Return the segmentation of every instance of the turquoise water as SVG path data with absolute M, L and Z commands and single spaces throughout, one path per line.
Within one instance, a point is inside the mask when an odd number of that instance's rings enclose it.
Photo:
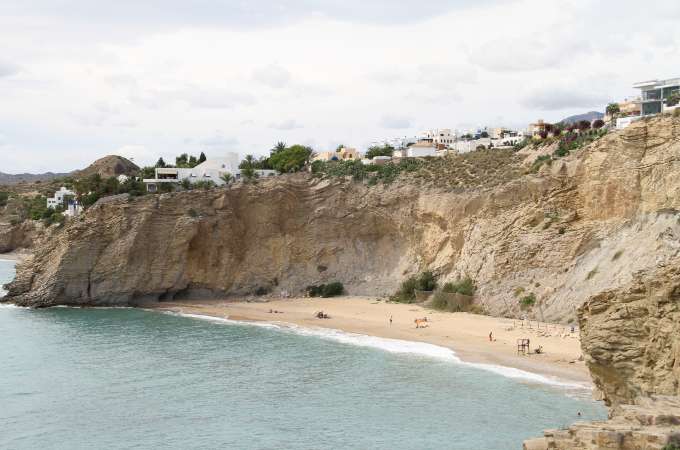
M 421 349 L 432 356 L 383 350 L 400 343 L 338 334 L 315 336 L 303 330 L 218 322 L 131 309 L 82 309 L 60 308 L 33 310 L 0 306 L 0 449 L 214 449 L 450 449 L 473 450 L 519 449 L 524 438 L 541 435 L 542 429 L 572 424 L 580 410 L 585 418 L 605 418 L 604 407 L 587 399 L 587 395 L 539 384 L 527 384 L 487 371 L 462 365 L 426 346 Z M 12 277 L 11 267 L 0 260 L 0 276 Z

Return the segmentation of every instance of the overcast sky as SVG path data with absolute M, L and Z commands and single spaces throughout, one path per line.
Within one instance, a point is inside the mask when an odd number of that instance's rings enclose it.
M 219 156 L 229 151 L 262 155 L 277 141 L 308 144 L 321 151 L 343 144 L 363 148 L 372 140 L 417 134 L 430 127 L 465 128 L 482 125 L 524 126 L 539 117 L 551 121 L 593 109 L 602 111 L 607 102 L 634 96 L 633 81 L 680 76 L 680 1 L 574 0 L 181 0 L 2 0 L 0 6 L 0 172 L 73 171 L 106 154 L 123 154 L 141 165 L 184 152 Z

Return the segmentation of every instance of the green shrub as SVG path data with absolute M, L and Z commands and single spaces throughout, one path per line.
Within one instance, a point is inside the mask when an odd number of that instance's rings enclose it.
M 529 172 L 533 173 L 537 173 L 541 166 L 545 164 L 550 165 L 552 164 L 552 157 L 549 155 L 542 155 L 544 156 L 539 156 L 534 162 L 529 170 Z
M 466 276 L 463 280 L 458 280 L 454 283 L 450 282 L 446 283 L 442 288 L 443 292 L 452 293 L 459 293 L 463 295 L 473 296 L 476 290 L 476 287 L 473 280 Z
M 434 275 L 431 271 L 425 271 L 416 276 L 412 276 L 402 282 L 397 292 L 390 297 L 391 302 L 392 301 L 403 303 L 411 303 L 415 302 L 415 290 L 428 291 L 432 291 L 436 289 L 437 285 L 436 277 Z
M 436 289 L 437 285 L 436 277 L 434 275 L 431 271 L 426 271 L 421 273 L 418 277 L 416 284 L 416 289 L 423 291 L 433 291 Z
M 342 295 L 344 292 L 344 285 L 340 282 L 332 282 L 322 286 L 322 290 L 321 295 L 323 297 L 332 297 Z
M 2 207 L 6 206 L 9 198 L 9 193 L 7 192 L 0 192 L 0 207 Z
M 190 217 L 195 218 L 199 215 L 196 210 L 192 209 L 189 209 L 187 212 Z
M 536 302 L 536 298 L 534 293 L 529 293 L 529 294 L 521 298 L 519 302 L 522 309 L 528 309 L 534 306 Z
M 676 108 L 673 113 L 673 116 L 676 117 L 680 117 L 680 108 Z
M 214 181 L 210 180 L 202 180 L 193 184 L 194 189 L 199 189 L 208 190 L 214 188 L 216 185 Z
M 255 290 L 255 295 L 259 296 L 263 296 L 269 294 L 270 292 L 270 287 L 260 286 Z
M 331 297 L 342 295 L 344 292 L 344 285 L 340 282 L 332 282 L 327 284 L 313 285 L 307 286 L 306 290 L 307 294 L 311 297 L 322 297 L 326 298 Z
M 662 450 L 680 450 L 680 444 L 676 443 L 669 443 L 662 448 Z
M 413 303 L 415 300 L 415 292 L 417 284 L 417 276 L 412 276 L 402 282 L 397 292 L 390 297 L 390 300 L 397 302 L 404 303 Z

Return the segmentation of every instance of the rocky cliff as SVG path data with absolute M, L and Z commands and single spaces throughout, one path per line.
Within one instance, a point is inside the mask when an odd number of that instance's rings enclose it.
M 129 198 L 109 198 L 69 225 L 36 252 L 34 259 L 20 267 L 17 281 L 11 285 L 8 300 L 28 305 L 81 304 L 127 304 L 150 298 L 170 298 L 191 294 L 214 295 L 253 293 L 259 287 L 296 293 L 315 282 L 341 280 L 352 294 L 390 294 L 406 275 L 429 267 L 447 280 L 470 275 L 479 285 L 479 303 L 492 314 L 519 315 L 518 293 L 534 293 L 539 301 L 531 314 L 547 320 L 576 321 L 576 308 L 592 296 L 631 285 L 636 274 L 676 257 L 680 231 L 675 208 L 680 208 L 679 119 L 661 118 L 633 125 L 622 132 L 611 133 L 585 149 L 542 168 L 537 174 L 518 174 L 499 183 L 466 188 L 435 185 L 412 175 L 387 186 L 371 186 L 342 179 L 319 180 L 305 175 L 289 176 L 221 189 Z M 521 160 L 505 161 L 521 167 Z

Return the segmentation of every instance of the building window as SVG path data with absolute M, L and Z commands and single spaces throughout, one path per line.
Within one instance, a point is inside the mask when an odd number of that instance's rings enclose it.
M 651 102 L 649 103 L 643 103 L 642 113 L 645 115 L 657 114 L 661 113 L 661 102 Z

